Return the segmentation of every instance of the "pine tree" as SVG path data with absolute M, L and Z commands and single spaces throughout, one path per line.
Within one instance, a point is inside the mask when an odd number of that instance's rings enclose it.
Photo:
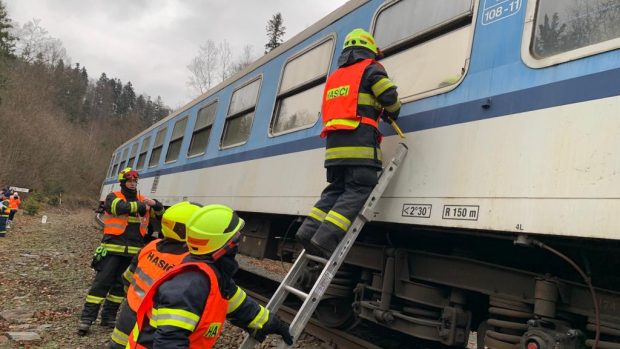
M 0 56 L 5 57 L 12 57 L 15 46 L 15 38 L 11 35 L 10 30 L 12 27 L 11 20 L 8 16 L 4 3 L 0 0 Z
M 283 41 L 282 37 L 285 33 L 286 28 L 283 24 L 283 20 L 282 16 L 280 12 L 274 14 L 268 22 L 266 27 L 268 39 L 268 42 L 265 46 L 265 54 L 269 52 L 279 46 Z
M 118 109 L 117 111 L 119 115 L 126 115 L 134 109 L 136 105 L 136 95 L 133 89 L 131 82 L 129 82 L 122 87 L 121 96 L 120 94 L 118 105 Z

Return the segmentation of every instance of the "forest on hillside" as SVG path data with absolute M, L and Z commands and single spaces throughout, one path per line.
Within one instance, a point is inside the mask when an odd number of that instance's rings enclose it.
M 75 198 L 96 199 L 113 150 L 129 138 L 171 112 L 160 97 L 153 99 L 145 93 L 136 93 L 131 82 L 123 83 L 119 78 L 109 77 L 103 72 L 96 80 L 89 76 L 87 68 L 77 63 L 71 63 L 60 40 L 50 37 L 36 19 L 19 27 L 11 20 L 4 4 L 0 0 L 0 128 L 0 186 L 6 185 L 29 188 L 39 192 L 42 197 L 57 197 L 60 192 Z
M 113 150 L 137 133 L 170 114 L 171 110 L 159 96 L 153 99 L 147 93 L 137 93 L 130 81 L 123 83 L 120 78 L 108 77 L 104 72 L 97 78 L 90 77 L 86 67 L 78 63 L 72 63 L 60 39 L 51 37 L 36 18 L 21 25 L 11 19 L 4 3 L 0 0 L 0 127 L 0 187 L 11 186 L 28 188 L 36 191 L 40 200 L 56 202 L 61 193 L 70 198 L 89 201 L 97 199 Z M 191 72 L 187 84 L 198 95 L 239 72 L 255 60 L 251 45 L 244 46 L 240 57 L 234 58 L 230 44 L 225 40 L 218 43 L 207 39 L 186 68 Z M 282 15 L 278 12 L 271 17 L 266 26 L 268 41 L 265 47 L 265 54 L 282 44 L 285 31 Z

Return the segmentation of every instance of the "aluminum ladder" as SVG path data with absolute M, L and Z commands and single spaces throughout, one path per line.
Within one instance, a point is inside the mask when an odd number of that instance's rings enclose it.
M 358 236 L 364 225 L 372 220 L 374 207 L 390 182 L 399 166 L 407 154 L 408 148 L 404 143 L 399 143 L 394 156 L 388 165 L 384 169 L 377 183 L 367 200 L 329 260 L 313 255 L 308 254 L 303 250 L 268 303 L 266 307 L 271 313 L 276 313 L 290 292 L 301 299 L 303 303 L 290 325 L 289 330 L 295 342 L 303 331 L 325 292 Z M 325 266 L 309 293 L 293 288 L 309 261 L 317 262 Z M 251 349 L 258 343 L 253 337 L 247 335 L 239 349 Z M 290 348 L 281 340 L 278 345 L 279 349 Z

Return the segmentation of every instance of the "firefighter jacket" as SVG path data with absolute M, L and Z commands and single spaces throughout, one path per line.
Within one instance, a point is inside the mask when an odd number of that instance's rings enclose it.
M 3 200 L 5 201 L 0 201 L 0 215 L 5 215 L 8 217 L 10 210 L 9 206 L 10 204 L 8 200 Z
M 142 300 L 153 284 L 157 280 L 168 271 L 177 265 L 179 265 L 188 254 L 187 245 L 182 241 L 178 241 L 171 239 L 156 239 L 147 244 L 133 259 L 130 265 L 123 275 L 123 281 L 127 287 L 127 304 L 133 312 L 137 312 L 139 306 Z
M 375 56 L 371 51 L 361 48 L 348 48 L 343 51 L 338 62 L 339 68 L 329 76 L 326 83 L 323 97 L 322 114 L 324 125 L 322 136 L 327 136 L 326 146 L 325 167 L 346 165 L 367 166 L 381 168 L 382 160 L 380 145 L 381 135 L 377 127 L 380 116 L 390 117 L 395 120 L 400 112 L 400 101 L 394 84 L 388 77 L 384 68 L 374 60 Z
M 104 214 L 103 218 L 104 226 L 103 230 L 104 234 L 101 245 L 106 248 L 108 253 L 126 255 L 135 255 L 144 246 L 144 236 L 147 231 L 149 223 L 149 214 L 146 209 L 146 205 L 143 203 L 144 197 L 128 190 L 122 189 L 122 190 L 108 194 L 104 204 Z M 153 208 L 157 211 L 163 211 L 163 205 L 157 201 L 157 205 Z
M 211 348 L 219 336 L 226 318 L 236 326 L 252 331 L 262 329 L 269 319 L 269 311 L 247 296 L 245 292 L 235 284 L 230 273 L 222 270 L 221 265 L 205 259 L 205 256 L 189 255 L 184 263 L 172 269 L 155 283 L 146 296 L 138 311 L 136 325 L 129 338 L 129 348 Z

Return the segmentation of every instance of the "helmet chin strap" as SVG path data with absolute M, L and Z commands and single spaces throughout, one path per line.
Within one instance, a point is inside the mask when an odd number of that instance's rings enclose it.
M 233 252 L 236 247 L 238 246 L 238 242 L 240 235 L 240 233 L 236 233 L 234 237 L 229 240 L 223 247 L 216 251 L 211 254 L 211 257 L 213 261 L 217 261 L 217 260 L 231 252 Z

